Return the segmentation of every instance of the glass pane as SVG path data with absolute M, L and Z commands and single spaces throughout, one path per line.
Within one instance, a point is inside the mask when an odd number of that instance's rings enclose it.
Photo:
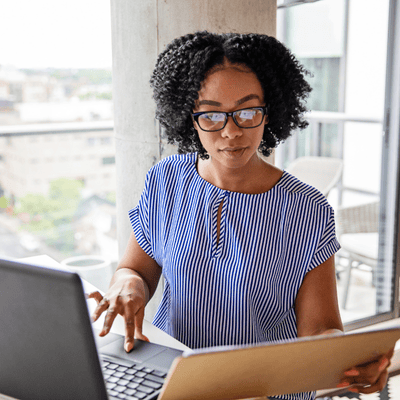
M 47 254 L 60 263 L 77 256 L 70 264 L 83 263 L 87 271 L 106 262 L 109 273 L 117 260 L 115 157 L 113 122 L 111 62 L 111 28 L 109 2 L 105 0 L 71 1 L 65 8 L 55 1 L 38 0 L 38 2 L 22 1 L 5 3 L 0 18 L 0 36 L 8 38 L 2 49 L 0 70 L 0 257 L 19 258 Z M 98 282 L 95 278 L 93 282 L 102 288 L 108 287 L 108 282 Z M 19 33 L 29 32 L 28 36 Z
M 339 111 L 339 99 L 340 77 L 340 69 L 341 57 L 327 57 L 323 58 L 311 57 L 299 57 L 299 61 L 303 64 L 305 68 L 313 74 L 309 81 L 313 89 L 308 100 L 308 105 L 312 110 L 319 111 Z
M 276 153 L 277 164 L 318 188 L 324 193 L 335 210 L 337 234 L 342 247 L 336 257 L 338 292 L 342 318 L 345 324 L 391 311 L 391 300 L 393 293 L 391 285 L 394 269 L 394 264 L 390 253 L 383 251 L 382 243 L 393 243 L 393 231 L 385 227 L 384 202 L 395 197 L 395 187 L 381 187 L 382 173 L 382 139 L 385 87 L 388 7 L 389 0 L 374 2 L 375 6 L 366 8 L 361 2 L 349 1 L 348 28 L 346 33 L 346 1 L 326 1 L 287 9 L 278 21 L 283 21 L 284 27 L 279 30 L 288 34 L 282 39 L 312 74 L 309 81 L 314 90 L 307 104 L 312 111 L 309 116 L 310 125 L 305 131 L 297 133 L 279 148 Z M 325 172 L 321 165 L 322 157 L 327 157 L 332 164 Z M 305 164 L 299 170 L 299 161 L 302 157 Z M 326 49 L 321 45 L 321 36 L 326 41 Z M 372 44 L 378 51 L 370 52 Z M 311 23 L 313 35 L 309 35 Z

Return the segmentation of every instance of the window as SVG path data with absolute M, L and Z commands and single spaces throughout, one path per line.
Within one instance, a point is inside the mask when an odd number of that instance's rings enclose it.
M 115 156 L 112 139 L 113 135 L 113 110 L 111 98 L 111 27 L 110 6 L 107 0 L 70 1 L 67 7 L 63 7 L 63 18 L 60 18 L 60 5 L 48 0 L 40 0 L 34 3 L 28 0 L 5 3 L 0 16 L 0 36 L 8 38 L 2 49 L 2 60 L 0 72 L 10 106 L 0 110 L 0 205 L 8 204 L 0 209 L 0 223 L 13 228 L 7 231 L 8 239 L 0 241 L 0 257 L 23 257 L 38 254 L 48 254 L 60 262 L 68 257 L 82 255 L 98 255 L 106 257 L 112 262 L 117 261 L 115 225 L 100 231 L 95 223 L 97 213 L 107 214 L 115 222 L 115 204 L 106 199 L 115 194 Z M 26 234 L 33 236 L 38 244 L 34 249 L 26 247 L 20 238 Z M 98 172 L 98 165 L 107 164 L 107 178 Z M 76 20 L 76 9 L 83 23 L 71 25 L 70 21 Z M 22 31 L 30 32 L 29 36 L 19 35 Z
M 99 139 L 101 140 L 100 141 L 101 145 L 110 145 L 112 142 L 112 138 L 110 137 L 103 137 Z
M 308 101 L 310 126 L 305 131 L 297 133 L 276 151 L 276 162 L 278 166 L 291 170 L 302 157 L 325 157 L 331 160 L 338 159 L 342 166 L 335 187 L 326 194 L 335 211 L 337 233 L 342 246 L 336 257 L 338 292 L 342 318 L 348 330 L 397 315 L 397 306 L 393 301 L 397 286 L 395 278 L 395 238 L 397 234 L 397 203 L 398 189 L 395 179 L 397 175 L 398 144 L 390 146 L 387 141 L 396 139 L 382 136 L 385 108 L 385 88 L 386 71 L 386 58 L 389 6 L 389 0 L 373 2 L 374 7 L 366 7 L 360 2 L 349 0 L 325 0 L 320 2 L 280 10 L 281 38 L 313 75 L 309 80 L 314 89 Z M 319 162 L 313 158 L 308 158 L 307 162 Z M 378 50 L 373 52 L 369 51 L 371 45 Z
M 103 165 L 115 164 L 115 156 L 110 156 L 112 157 L 103 157 L 102 161 Z

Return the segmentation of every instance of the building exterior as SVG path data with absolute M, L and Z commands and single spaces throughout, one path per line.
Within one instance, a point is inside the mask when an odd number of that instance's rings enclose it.
M 0 184 L 7 196 L 17 199 L 30 193 L 47 195 L 51 181 L 60 178 L 76 179 L 84 183 L 85 190 L 95 194 L 107 194 L 116 190 L 115 152 L 112 121 L 104 123 L 80 124 L 63 124 L 62 129 L 60 125 L 55 124 L 49 125 L 20 126 L 6 127 L 0 129 Z

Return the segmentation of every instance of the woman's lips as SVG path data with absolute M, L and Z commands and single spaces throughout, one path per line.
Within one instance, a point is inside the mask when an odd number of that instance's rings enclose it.
M 235 151 L 244 150 L 245 148 L 246 147 L 241 147 L 237 146 L 235 147 L 227 147 L 220 150 L 223 151 L 230 151 L 234 152 Z
M 222 152 L 226 155 L 232 157 L 238 157 L 242 155 L 246 149 L 246 147 L 227 147 L 220 150 L 220 152 Z

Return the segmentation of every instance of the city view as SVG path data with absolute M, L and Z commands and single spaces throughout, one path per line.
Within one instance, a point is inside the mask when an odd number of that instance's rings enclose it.
M 113 133 L 112 81 L 110 69 L 64 69 L 58 68 L 36 69 L 19 69 L 15 67 L 1 65 L 0 70 L 0 227 L 1 231 L 0 254 L 12 257 L 20 257 L 47 253 L 60 262 L 67 257 L 89 254 L 101 254 L 116 262 L 115 189 L 115 155 Z
M 21 124 L 48 122 L 87 121 L 112 119 L 112 78 L 110 69 L 58 69 L 54 68 L 40 69 L 19 69 L 12 66 L 0 65 L 0 125 Z

